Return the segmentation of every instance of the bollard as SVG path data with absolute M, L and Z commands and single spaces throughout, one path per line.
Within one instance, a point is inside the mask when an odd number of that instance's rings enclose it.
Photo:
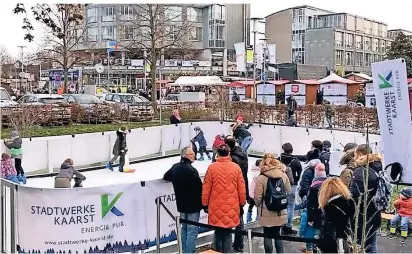
M 183 253 L 182 247 L 181 230 L 180 216 L 176 216 L 176 227 L 177 241 L 178 249 L 178 253 Z
M 253 253 L 252 246 L 253 246 L 252 235 L 252 229 L 248 229 L 247 231 L 248 245 L 249 253 Z
M 156 244 L 156 249 L 157 253 L 160 253 L 160 235 L 161 225 L 160 220 L 161 210 L 160 199 L 158 196 L 156 199 L 157 217 L 157 227 Z

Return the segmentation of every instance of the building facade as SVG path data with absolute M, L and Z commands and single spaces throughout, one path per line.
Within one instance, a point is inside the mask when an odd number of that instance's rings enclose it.
M 235 58 L 234 43 L 249 40 L 250 29 L 248 20 L 250 16 L 250 4 L 191 4 L 189 5 L 165 5 L 161 18 L 166 19 L 171 22 L 166 22 L 155 30 L 157 34 L 163 31 L 171 38 L 165 38 L 163 43 L 170 43 L 176 40 L 178 34 L 185 33 L 181 38 L 184 43 L 180 41 L 165 49 L 161 58 L 162 62 L 157 63 L 164 79 L 170 76 L 191 75 L 222 75 L 224 52 L 227 48 L 227 57 L 231 60 Z M 119 84 L 134 85 L 141 82 L 144 71 L 143 60 L 147 54 L 141 44 L 149 43 L 150 34 L 154 30 L 148 26 L 148 19 L 138 8 L 146 8 L 150 5 L 140 5 L 104 4 L 90 4 L 86 6 L 87 39 L 75 49 L 90 56 L 90 60 L 83 66 L 84 74 L 89 75 L 91 79 L 97 80 L 97 74 L 93 67 L 96 63 L 101 63 L 106 66 L 109 62 L 111 72 L 110 77 L 112 83 Z M 117 41 L 117 48 L 108 58 L 106 51 L 108 41 Z M 105 72 L 100 76 L 105 80 Z
M 393 40 L 395 40 L 398 36 L 401 32 L 402 33 L 408 37 L 408 38 L 412 39 L 412 32 L 407 30 L 401 29 L 391 29 L 393 30 L 388 30 L 387 37 Z
M 387 49 L 390 45 L 391 40 L 387 36 L 387 25 L 382 22 L 376 21 L 346 13 L 335 13 L 337 14 L 320 15 L 316 17 L 307 31 L 305 43 L 307 64 L 324 64 L 331 70 L 335 71 L 339 70 L 345 73 L 356 72 L 371 73 L 371 63 L 378 62 L 384 60 Z

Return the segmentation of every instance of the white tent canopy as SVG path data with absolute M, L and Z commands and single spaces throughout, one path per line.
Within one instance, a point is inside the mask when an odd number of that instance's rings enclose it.
M 360 83 L 352 80 L 351 80 L 343 78 L 332 72 L 330 72 L 332 73 L 328 76 L 317 81 L 321 84 L 332 83 L 352 84 L 356 84 Z
M 204 86 L 221 85 L 225 85 L 226 83 L 221 80 L 218 76 L 180 76 L 175 82 L 170 84 L 170 85 L 175 86 Z

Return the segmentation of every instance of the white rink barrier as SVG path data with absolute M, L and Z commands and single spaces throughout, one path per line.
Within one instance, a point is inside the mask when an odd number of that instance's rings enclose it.
M 87 134 L 32 138 L 23 138 L 23 168 L 30 176 L 30 172 L 35 173 L 56 172 L 65 159 L 72 158 L 77 168 L 82 168 L 105 165 L 112 155 L 112 150 L 117 134 L 113 131 Z M 196 122 L 171 125 L 134 129 L 127 135 L 128 155 L 131 161 L 143 158 L 158 156 L 177 151 L 190 144 L 189 140 L 194 136 L 194 127 L 199 126 L 203 131 L 208 144 L 208 149 L 212 146 L 215 136 L 221 133 L 230 134 L 230 122 Z M 332 150 L 343 150 L 343 146 L 348 142 L 365 143 L 365 133 L 320 129 L 314 129 L 302 127 L 290 127 L 273 125 L 255 124 L 249 130 L 253 137 L 253 142 L 250 148 L 251 152 L 263 153 L 268 152 L 280 154 L 282 144 L 288 142 L 293 145 L 295 154 L 305 154 L 310 148 L 310 142 L 315 139 L 328 140 L 332 143 Z M 381 139 L 379 135 L 370 134 L 371 146 L 379 146 Z M 8 150 L 2 142 L 2 151 Z

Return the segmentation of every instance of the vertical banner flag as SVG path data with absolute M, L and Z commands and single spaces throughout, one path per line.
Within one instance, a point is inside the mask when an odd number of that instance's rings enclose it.
M 249 48 L 248 48 L 246 52 L 246 63 L 249 64 L 253 64 L 254 62 L 254 56 L 253 47 Z
M 24 187 L 19 187 L 18 198 L 18 232 L 25 232 L 19 234 L 19 244 L 23 253 L 95 253 L 118 252 L 133 252 L 137 250 L 143 250 L 148 247 L 144 205 L 141 193 L 142 192 L 140 183 L 90 188 L 68 189 L 43 189 Z
M 276 58 L 276 44 L 269 44 L 267 45 L 269 56 L 269 63 L 274 64 L 276 64 L 277 63 Z
M 396 162 L 400 163 L 404 169 L 402 176 L 401 182 L 406 183 L 412 183 L 412 142 L 411 119 L 411 115 L 409 107 L 409 102 L 407 82 L 406 64 L 404 59 L 397 59 L 372 64 L 372 74 L 378 113 L 380 132 L 383 143 L 384 157 L 384 161 L 386 165 Z
M 256 58 L 256 68 L 261 69 L 263 69 L 264 55 L 264 43 L 262 42 L 258 42 L 256 46 L 256 52 L 255 50 Z
M 234 43 L 234 46 L 236 54 L 236 59 L 237 71 L 241 72 L 245 72 L 246 71 L 245 56 L 245 43 L 243 42 L 237 42 L 239 43 Z

